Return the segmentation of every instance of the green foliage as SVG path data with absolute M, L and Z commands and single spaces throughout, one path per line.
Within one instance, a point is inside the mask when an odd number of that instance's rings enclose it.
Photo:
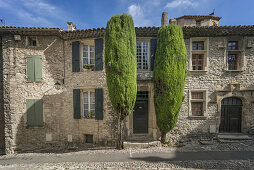
M 137 68 L 136 49 L 136 38 L 134 24 L 131 16 L 126 14 L 112 16 L 107 24 L 105 36 L 105 60 L 106 74 L 107 84 L 109 92 L 109 96 L 112 104 L 115 111 L 121 115 L 121 120 L 123 120 L 125 116 L 129 115 L 133 109 L 135 103 L 137 91 L 136 73 Z
M 187 60 L 187 55 L 181 27 L 177 25 L 173 24 L 168 26 L 162 26 L 158 32 L 157 47 L 154 69 L 154 86 L 155 84 L 154 95 L 155 108 L 157 119 L 157 124 L 163 135 L 173 129 L 176 124 L 183 99 L 184 99 L 183 94 L 187 72 L 186 68 Z
M 91 69 L 95 66 L 92 64 L 84 64 L 83 67 L 85 69 Z

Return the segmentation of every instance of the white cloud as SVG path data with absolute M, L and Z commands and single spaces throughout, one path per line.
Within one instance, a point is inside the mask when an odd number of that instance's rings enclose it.
M 54 23 L 57 19 L 57 21 L 66 22 L 67 14 L 58 7 L 51 4 L 45 0 L 0 0 L 0 11 L 2 9 L 1 8 L 7 10 L 10 14 L 14 16 L 16 21 L 18 22 L 14 23 L 20 25 L 25 26 L 35 26 L 52 27 L 56 27 Z
M 149 20 L 145 18 L 144 12 L 143 11 L 141 7 L 141 6 L 133 4 L 129 6 L 128 9 L 128 14 L 130 14 L 133 18 L 135 26 L 149 26 L 147 25 L 151 24 Z
M 176 8 L 180 7 L 184 8 L 191 7 L 193 8 L 198 6 L 198 3 L 191 0 L 174 0 L 174 1 L 167 3 L 165 7 L 168 8 Z

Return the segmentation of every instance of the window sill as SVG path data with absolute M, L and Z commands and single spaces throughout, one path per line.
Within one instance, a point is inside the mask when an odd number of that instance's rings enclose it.
M 224 70 L 227 72 L 243 72 L 245 70 Z
M 203 120 L 207 119 L 207 116 L 190 116 L 187 118 L 192 119 L 199 120 Z
M 24 126 L 28 129 L 44 129 L 45 127 L 45 123 L 41 126 L 34 126 L 26 125 Z
M 199 74 L 203 74 L 207 73 L 207 70 L 189 70 L 190 73 Z
M 83 116 L 83 119 L 95 119 L 95 116 L 90 117 L 86 116 Z

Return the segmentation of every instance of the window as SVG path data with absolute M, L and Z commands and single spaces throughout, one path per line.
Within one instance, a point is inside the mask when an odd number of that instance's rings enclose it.
M 85 143 L 93 143 L 93 135 L 87 134 L 85 134 Z
M 195 91 L 195 90 L 190 92 L 190 106 L 191 104 L 190 110 L 190 114 L 191 112 L 190 116 L 205 116 L 206 104 L 206 91 Z
M 237 55 L 235 54 L 228 54 L 228 70 L 237 70 Z
M 89 118 L 93 118 L 95 115 L 95 92 L 90 91 L 87 91 L 83 92 L 83 116 Z
M 36 38 L 34 38 L 28 37 L 28 45 L 31 46 L 36 46 L 37 44 Z
M 192 57 L 192 70 L 203 70 L 203 61 L 204 55 L 202 54 L 193 54 Z
M 83 58 L 82 56 L 83 62 L 82 62 L 84 67 L 84 65 L 89 65 L 91 65 L 89 64 L 94 65 L 95 63 L 95 47 L 90 45 L 83 45 Z
M 149 42 L 143 41 L 138 41 L 136 42 L 137 52 L 137 69 L 140 70 L 148 70 L 148 56 L 149 58 L 148 48 Z
M 38 82 L 42 81 L 42 56 L 27 56 L 27 78 L 29 82 Z
M 236 41 L 229 41 L 228 44 L 228 50 L 238 50 L 238 42 Z
M 202 41 L 193 41 L 192 44 L 192 50 L 204 50 L 204 42 Z
M 43 103 L 41 99 L 27 99 L 26 101 L 26 105 L 27 121 L 27 126 L 43 126 Z
M 207 71 L 207 66 L 208 60 L 207 55 L 208 57 L 208 50 L 207 52 L 208 46 L 208 38 L 202 37 L 198 37 L 194 38 L 191 38 L 190 41 L 190 47 L 191 51 L 190 52 L 190 56 L 189 67 L 190 71 L 197 72 L 202 73 L 202 71 Z
M 241 45 L 242 41 L 230 40 L 227 42 L 227 46 L 226 63 L 227 63 L 226 70 L 231 71 L 241 71 L 242 69 L 244 60 L 243 59 L 243 54 L 240 47 L 243 45 Z

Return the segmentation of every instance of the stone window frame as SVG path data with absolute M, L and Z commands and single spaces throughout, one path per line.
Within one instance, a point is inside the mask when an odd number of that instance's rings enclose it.
M 208 67 L 209 63 L 208 62 L 209 46 L 209 37 L 193 37 L 191 38 L 190 39 L 190 47 L 189 64 L 189 71 L 192 73 L 206 73 L 208 71 Z M 194 54 L 199 54 L 203 55 L 203 69 L 201 70 L 193 70 L 192 63 L 192 55 Z M 204 42 L 204 50 L 193 50 L 192 47 L 192 42 Z
M 81 93 L 80 97 L 81 95 L 80 101 L 81 99 L 81 111 L 82 115 L 81 117 L 88 119 L 95 119 L 95 89 L 93 88 L 85 88 L 87 89 L 83 89 L 80 91 Z M 91 103 L 90 99 L 91 101 L 90 96 L 92 91 L 94 94 L 94 103 L 91 104 L 94 104 L 94 114 L 91 118 L 89 115 L 85 115 L 84 110 L 84 103 L 85 105 L 84 100 L 84 93 L 87 92 L 88 92 L 88 107 L 89 107 L 88 111 L 90 112 Z
M 207 108 L 208 98 L 208 94 L 207 96 L 208 92 L 207 89 L 193 89 L 189 90 L 189 113 L 188 117 L 191 118 L 207 118 L 208 114 L 207 113 Z M 192 102 L 203 102 L 203 115 L 199 116 L 192 115 Z M 203 99 L 192 99 L 192 92 L 202 92 L 203 94 Z
M 245 46 L 244 41 L 242 37 L 230 37 L 225 39 L 225 57 L 224 62 L 226 63 L 225 66 L 225 70 L 228 72 L 240 72 L 244 70 L 245 64 L 244 49 L 243 47 Z M 236 55 L 237 57 L 236 66 L 238 68 L 234 69 L 229 69 L 229 64 L 228 59 L 229 55 Z M 236 41 L 237 43 L 237 49 L 228 49 L 228 43 L 233 41 Z
M 94 46 L 94 64 L 93 64 L 95 67 L 95 39 L 86 39 L 81 41 L 80 42 L 80 48 L 79 46 L 80 54 L 80 58 L 79 56 L 80 60 L 80 71 L 82 72 L 84 71 L 83 66 L 83 46 L 86 45 L 90 47 L 90 46 Z M 94 70 L 94 66 L 91 70 L 93 71 Z M 90 56 L 90 52 L 88 55 Z
M 26 36 L 26 46 L 33 48 L 40 46 L 39 45 L 38 39 L 37 36 Z M 36 45 L 35 46 L 31 46 L 29 40 L 30 39 L 35 40 L 36 41 Z
M 44 129 L 45 127 L 45 122 L 46 124 L 45 117 L 45 106 L 44 101 L 42 97 L 41 98 L 39 97 L 28 97 L 24 99 L 24 110 L 25 108 L 24 113 L 25 113 L 23 119 L 24 117 L 24 127 L 31 129 L 31 128 L 36 129 Z M 43 119 L 43 126 L 28 126 L 27 123 L 27 113 L 26 100 L 30 100 L 29 99 L 33 100 L 31 99 L 38 100 L 42 100 L 42 105 L 43 111 L 42 113 L 43 117 L 42 115 Z
M 137 69 L 139 71 L 149 71 L 151 66 L 150 63 L 151 58 L 150 60 L 151 54 L 151 46 L 150 48 L 151 45 L 150 40 L 152 39 L 148 38 L 150 39 L 146 38 L 137 38 L 136 40 L 136 44 L 138 42 L 147 42 L 148 44 L 148 50 L 147 48 L 148 52 L 148 57 L 147 61 L 148 67 L 147 69 L 138 69 L 138 66 Z

